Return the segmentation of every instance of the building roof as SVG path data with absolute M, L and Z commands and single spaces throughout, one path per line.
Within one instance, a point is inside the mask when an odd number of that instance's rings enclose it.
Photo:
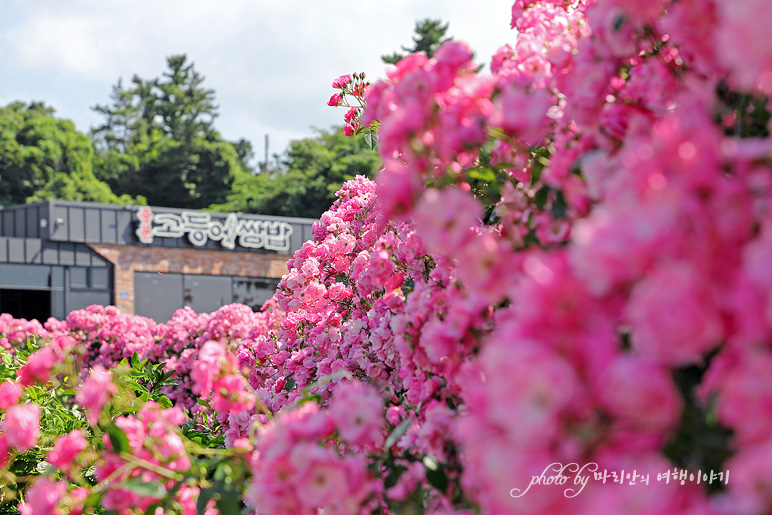
M 311 237 L 313 219 L 216 212 L 130 205 L 113 205 L 85 202 L 52 200 L 44 202 L 11 206 L 0 209 L 0 237 L 9 238 L 38 239 L 42 241 L 80 243 L 104 243 L 122 245 L 147 245 L 177 248 L 181 247 L 201 249 L 292 253 Z

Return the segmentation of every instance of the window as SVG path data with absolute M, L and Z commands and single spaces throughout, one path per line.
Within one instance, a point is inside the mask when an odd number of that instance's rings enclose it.
M 25 288 L 29 287 L 38 288 L 49 288 L 51 284 L 51 267 L 38 265 L 6 264 L 0 264 L 0 285 L 8 287 L 12 287 L 19 286 Z
M 183 306 L 182 291 L 182 284 L 183 276 L 179 274 L 162 274 L 155 272 L 135 272 L 134 277 L 135 307 L 135 314 L 151 318 L 158 322 L 166 322 L 171 319 L 174 312 Z
M 69 267 L 70 277 L 70 288 L 89 288 L 88 279 L 88 269 L 84 267 Z
M 233 302 L 240 303 L 250 306 L 253 310 L 258 311 L 267 300 L 271 298 L 274 294 L 278 285 L 278 280 L 269 278 L 255 278 L 233 277 Z
M 186 275 L 183 279 L 184 292 L 183 299 L 183 304 L 190 307 L 198 313 L 215 311 L 221 307 L 232 302 L 231 282 L 230 277 L 226 276 L 190 275 Z

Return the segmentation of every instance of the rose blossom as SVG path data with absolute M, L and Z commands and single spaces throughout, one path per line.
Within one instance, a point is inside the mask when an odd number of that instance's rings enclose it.
M 0 410 L 4 410 L 17 403 L 23 390 L 23 386 L 19 383 L 9 380 L 0 383 Z
M 70 466 L 81 451 L 85 450 L 88 445 L 81 430 L 74 430 L 67 434 L 59 436 L 56 441 L 53 448 L 49 452 L 47 456 L 47 461 L 53 465 L 61 469 L 65 469 Z
M 40 431 L 39 421 L 41 412 L 40 408 L 33 403 L 12 406 L 7 410 L 1 427 L 5 432 L 8 444 L 20 451 L 26 451 L 32 448 L 36 444 Z
M 91 371 L 88 377 L 84 382 L 77 394 L 75 398 L 79 405 L 86 409 L 88 423 L 93 426 L 98 422 L 102 409 L 107 402 L 111 394 L 115 393 L 116 388 L 112 380 L 112 374 L 100 365 L 96 365 Z

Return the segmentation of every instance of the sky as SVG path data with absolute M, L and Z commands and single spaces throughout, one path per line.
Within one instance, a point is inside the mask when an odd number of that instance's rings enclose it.
M 512 0 L 459 0 L 346 0 L 151 0 L 0 0 L 0 107 L 15 101 L 42 101 L 56 109 L 56 117 L 72 120 L 78 130 L 85 132 L 103 120 L 91 107 L 109 104 L 112 88 L 121 78 L 126 85 L 134 75 L 147 79 L 159 77 L 167 69 L 166 58 L 185 53 L 205 79 L 204 86 L 215 91 L 219 115 L 214 125 L 227 140 L 250 139 L 259 159 L 263 160 L 265 135 L 269 135 L 269 154 L 281 153 L 292 140 L 313 136 L 313 128 L 326 129 L 343 122 L 344 109 L 327 106 L 333 79 L 343 74 L 364 71 L 371 82 L 386 75 L 381 56 L 411 45 L 416 21 L 431 17 L 449 23 L 448 35 L 471 45 L 479 64 L 489 64 L 491 55 L 501 45 L 513 42 L 514 34 L 509 25 Z

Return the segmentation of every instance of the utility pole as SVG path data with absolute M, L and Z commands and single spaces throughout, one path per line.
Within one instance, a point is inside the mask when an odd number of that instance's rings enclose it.
M 268 171 L 269 159 L 269 136 L 267 133 L 265 136 L 265 157 L 264 170 L 267 174 Z

